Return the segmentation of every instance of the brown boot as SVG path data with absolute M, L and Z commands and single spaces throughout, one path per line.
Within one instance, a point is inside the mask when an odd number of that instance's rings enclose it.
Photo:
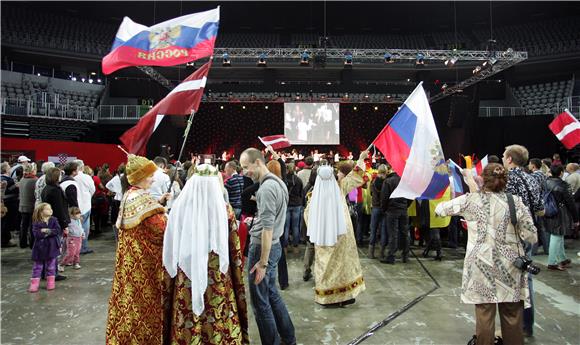
M 374 259 L 375 259 L 375 245 L 369 245 L 368 256 L 369 258 Z

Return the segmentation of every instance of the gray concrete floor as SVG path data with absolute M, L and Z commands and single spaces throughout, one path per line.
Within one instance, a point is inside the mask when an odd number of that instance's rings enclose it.
M 49 293 L 42 283 L 39 293 L 32 294 L 27 292 L 31 268 L 30 250 L 17 248 L 1 249 L 1 344 L 87 344 L 104 344 L 106 317 L 114 266 L 114 239 L 111 231 L 89 242 L 96 253 L 81 256 L 81 270 L 66 269 L 67 281 L 57 282 L 57 288 Z M 299 254 L 289 253 L 288 258 L 290 287 L 282 293 L 294 323 L 299 344 L 347 344 L 412 300 L 431 289 L 434 285 L 415 259 L 406 264 L 386 265 L 360 254 L 367 290 L 360 295 L 355 304 L 344 308 L 323 308 L 313 302 L 313 281 L 302 282 L 302 246 Z M 459 298 L 463 255 L 462 251 L 445 250 L 443 262 L 421 259 L 424 264 L 441 286 L 416 305 L 364 340 L 361 344 L 465 344 L 474 332 L 474 306 L 460 304 Z M 573 267 L 566 272 L 547 271 L 546 266 L 547 256 L 541 255 L 534 258 L 544 270 L 534 280 L 536 292 L 536 320 L 535 337 L 526 339 L 526 344 L 580 344 L 580 291 L 578 287 L 580 260 L 576 254 L 580 249 L 580 241 L 567 241 L 568 255 L 573 261 Z M 250 335 L 253 343 L 259 344 L 258 331 L 250 314 Z M 499 330 L 499 321 L 495 324 Z

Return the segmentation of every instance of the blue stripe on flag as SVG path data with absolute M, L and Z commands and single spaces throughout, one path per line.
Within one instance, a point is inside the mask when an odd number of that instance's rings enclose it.
M 448 187 L 449 183 L 449 178 L 447 174 L 434 173 L 430 182 L 426 189 L 418 199 L 434 199 Z
M 405 142 L 410 149 L 412 146 L 413 140 L 417 121 L 417 117 L 404 103 L 399 110 L 391 120 L 390 119 L 389 125 Z

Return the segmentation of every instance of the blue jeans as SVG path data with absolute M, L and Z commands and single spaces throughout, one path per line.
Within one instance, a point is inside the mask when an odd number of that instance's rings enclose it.
M 541 241 L 544 253 L 544 254 L 549 253 L 550 241 L 550 233 L 546 232 L 545 223 L 543 217 L 534 216 L 534 225 L 536 226 L 537 230 L 538 242 L 534 243 L 532 247 L 532 255 L 537 255 L 539 244 Z
M 81 253 L 85 252 L 89 250 L 88 245 L 88 236 L 89 238 L 91 219 L 90 221 L 91 210 L 88 211 L 88 212 L 82 215 L 82 226 L 85 237 L 82 241 L 81 249 Z
M 280 243 L 272 244 L 265 276 L 261 283 L 257 285 L 254 283 L 255 277 L 255 273 L 249 273 L 249 284 L 250 298 L 261 341 L 265 345 L 279 345 L 282 339 L 285 344 L 293 345 L 296 344 L 295 331 L 286 307 L 278 291 L 276 286 L 277 266 L 281 256 L 282 248 Z M 249 260 L 248 268 L 250 271 L 260 259 L 261 253 L 261 244 L 250 243 L 248 262 Z
M 384 236 L 385 238 L 384 228 L 384 213 L 380 207 L 373 207 L 371 212 L 370 235 L 369 245 L 375 245 L 376 241 L 376 237 L 379 226 L 381 231 L 381 246 L 382 244 Z
M 300 228 L 301 222 L 302 206 L 294 206 L 292 207 L 288 207 L 286 217 L 284 235 L 284 245 L 288 245 L 290 230 L 292 230 L 292 246 L 298 246 L 300 239 Z

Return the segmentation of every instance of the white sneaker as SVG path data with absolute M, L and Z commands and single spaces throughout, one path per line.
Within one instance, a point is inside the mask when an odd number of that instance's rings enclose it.
M 64 266 L 63 266 L 59 264 L 58 267 L 58 272 L 64 272 L 65 270 Z
M 75 263 L 77 264 L 74 264 L 74 269 L 80 269 L 81 267 L 79 263 Z

